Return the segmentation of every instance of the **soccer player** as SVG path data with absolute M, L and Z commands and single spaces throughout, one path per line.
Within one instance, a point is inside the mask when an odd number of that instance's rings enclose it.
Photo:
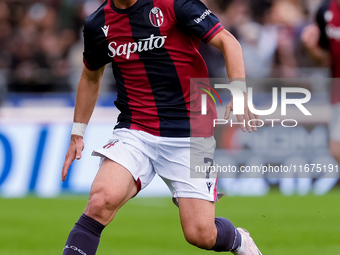
M 89 200 L 84 212 L 70 233 L 63 251 L 63 255 L 80 254 L 92 255 L 96 253 L 102 231 L 113 219 L 117 211 L 143 188 L 149 184 L 156 173 L 165 181 L 178 203 L 181 224 L 186 240 L 199 248 L 217 251 L 229 251 L 241 255 L 257 255 L 261 254 L 247 231 L 240 228 L 236 229 L 230 221 L 224 218 L 215 218 L 215 207 L 217 178 L 213 174 L 200 178 L 190 178 L 190 147 L 198 147 L 195 153 L 203 163 L 212 163 L 215 145 L 213 134 L 213 120 L 216 116 L 216 108 L 212 102 L 207 102 L 207 115 L 201 115 L 200 89 L 190 82 L 190 78 L 208 78 L 207 67 L 198 51 L 199 41 L 209 42 L 222 51 L 225 57 L 228 75 L 234 84 L 245 92 L 245 73 L 241 47 L 234 37 L 224 29 L 217 18 L 198 0 L 106 0 L 100 8 L 86 19 L 84 30 L 84 67 L 78 86 L 71 140 L 62 171 L 62 181 L 66 178 L 69 166 L 74 159 L 80 159 L 84 147 L 83 136 L 96 103 L 104 68 L 107 63 L 112 63 L 114 76 L 117 83 L 118 95 L 115 103 L 120 112 L 112 139 L 102 148 L 94 151 L 93 155 L 101 156 L 101 166 L 92 184 Z M 257 118 L 248 110 L 246 93 L 244 93 L 245 113 L 237 116 L 239 122 Z M 228 119 L 233 108 L 231 100 L 226 109 L 226 117 Z M 241 127 L 245 131 L 252 132 L 255 128 L 246 125 Z M 190 96 L 191 89 L 197 97 Z
M 333 110 L 332 119 L 329 126 L 330 136 L 330 142 L 329 146 L 332 153 L 337 162 L 340 164 L 340 78 L 340 4 L 340 0 L 328 0 L 323 2 L 317 12 L 316 19 L 316 24 L 309 25 L 304 30 L 301 37 L 304 44 L 314 59 L 322 64 L 326 63 L 330 63 L 331 70 L 333 78 L 339 78 L 332 81 L 331 102 L 333 106 Z

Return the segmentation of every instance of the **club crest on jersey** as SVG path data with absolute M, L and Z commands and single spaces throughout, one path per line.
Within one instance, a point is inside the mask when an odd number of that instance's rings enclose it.
M 154 7 L 150 10 L 149 14 L 149 18 L 152 25 L 156 27 L 160 27 L 163 24 L 164 18 L 162 11 L 158 7 Z

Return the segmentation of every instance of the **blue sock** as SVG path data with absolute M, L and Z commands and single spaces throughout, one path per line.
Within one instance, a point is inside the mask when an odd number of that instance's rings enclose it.
M 101 233 L 105 226 L 93 219 L 89 217 L 84 214 L 83 213 L 71 231 L 66 242 L 66 244 L 63 251 L 63 255 L 78 255 L 82 254 L 91 255 L 95 255 L 99 244 Z
M 212 249 L 212 250 L 220 252 L 221 251 L 236 251 L 236 249 L 240 247 L 241 243 L 241 236 L 237 229 L 236 229 L 230 221 L 225 218 L 220 217 L 216 217 L 218 218 L 215 218 L 215 224 L 218 232 L 217 237 L 216 243 Z

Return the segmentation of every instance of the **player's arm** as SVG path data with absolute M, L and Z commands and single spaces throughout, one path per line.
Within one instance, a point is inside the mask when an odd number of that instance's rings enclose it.
M 90 119 L 97 101 L 100 89 L 100 85 L 105 67 L 105 66 L 96 71 L 91 71 L 84 66 L 79 82 L 77 91 L 75 107 L 74 116 L 74 123 L 80 124 L 86 127 Z M 74 159 L 81 159 L 81 153 L 84 148 L 83 136 L 77 132 L 72 132 L 70 144 L 66 155 L 62 171 L 62 181 L 65 180 L 70 166 Z
M 243 55 L 241 46 L 234 36 L 227 31 L 228 30 L 223 29 L 212 38 L 212 39 L 208 42 L 217 48 L 221 51 L 224 57 L 228 76 L 231 81 L 238 80 L 245 81 L 245 70 L 244 66 Z
M 95 71 L 91 71 L 84 66 L 83 69 L 78 86 L 76 98 L 74 117 L 74 122 L 76 122 L 88 124 L 98 98 L 99 94 L 100 86 L 105 66 Z
M 231 82 L 238 81 L 245 82 L 245 71 L 243 58 L 243 54 L 241 46 L 234 36 L 227 31 L 228 30 L 223 29 L 208 42 L 217 48 L 222 52 L 224 57 L 228 76 Z M 258 119 L 260 118 L 249 110 L 248 105 L 247 93 L 244 91 L 244 104 L 245 108 L 244 111 L 244 115 L 236 115 L 238 121 L 242 123 L 244 119 L 247 124 L 249 120 Z M 226 107 L 225 118 L 228 119 L 233 108 L 233 98 Z M 257 131 L 256 127 L 251 128 L 248 124 L 247 127 L 248 132 Z M 241 129 L 245 132 L 246 128 L 241 125 Z

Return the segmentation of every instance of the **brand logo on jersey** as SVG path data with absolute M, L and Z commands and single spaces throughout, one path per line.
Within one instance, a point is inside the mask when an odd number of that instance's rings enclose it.
M 129 59 L 132 53 L 152 50 L 155 48 L 160 48 L 164 45 L 166 37 L 168 36 L 154 36 L 154 34 L 150 34 L 152 35 L 148 38 L 144 39 L 139 39 L 139 41 L 137 42 L 131 42 L 123 44 L 117 46 L 117 43 L 114 41 L 110 42 L 108 46 L 110 53 L 108 53 L 109 56 L 113 58 L 116 56 L 122 56 L 120 55 L 126 56 L 126 59 Z
M 157 7 L 154 7 L 150 10 L 149 14 L 149 18 L 152 25 L 156 27 L 160 27 L 163 24 L 164 18 L 162 11 Z
M 326 22 L 328 22 L 332 21 L 332 20 L 334 16 L 332 11 L 329 10 L 324 13 L 324 18 Z
M 107 37 L 109 28 L 109 26 L 104 25 L 106 26 L 102 27 L 101 28 L 104 33 L 105 37 Z
M 211 14 L 211 11 L 208 9 L 206 9 L 204 13 L 203 11 L 203 14 L 198 18 L 194 19 L 194 20 L 197 24 L 204 20 L 207 16 Z
M 332 24 L 328 24 L 326 27 L 326 32 L 328 37 L 332 39 L 339 40 L 340 40 L 340 27 L 337 27 Z

